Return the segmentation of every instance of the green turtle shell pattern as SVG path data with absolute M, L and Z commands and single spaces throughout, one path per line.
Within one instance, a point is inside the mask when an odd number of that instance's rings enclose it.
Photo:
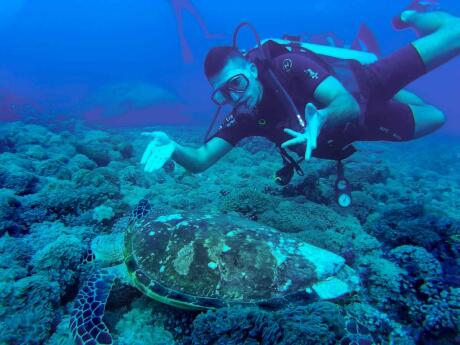
M 198 214 L 194 213 L 163 216 L 148 215 L 140 220 L 131 223 L 125 234 L 125 263 L 134 284 L 147 295 L 162 302 L 181 308 L 198 309 L 217 308 L 239 304 L 270 304 L 275 301 L 284 302 L 288 296 L 305 292 L 316 282 L 324 278 L 321 274 L 331 275 L 340 270 L 344 262 L 339 260 L 340 264 L 318 273 L 317 269 L 319 257 L 311 257 L 311 246 L 296 240 L 274 229 L 238 216 L 227 215 Z

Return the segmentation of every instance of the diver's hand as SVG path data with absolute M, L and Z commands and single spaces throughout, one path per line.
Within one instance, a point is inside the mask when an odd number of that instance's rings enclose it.
M 318 110 L 312 103 L 308 103 L 305 108 L 305 116 L 307 123 L 303 133 L 300 133 L 287 128 L 284 129 L 285 133 L 286 133 L 294 137 L 294 138 L 287 141 L 282 144 L 281 147 L 285 148 L 292 145 L 304 143 L 306 144 L 305 159 L 308 160 L 311 158 L 312 151 L 317 147 L 317 139 L 319 135 L 321 129 L 323 125 L 326 120 L 327 115 L 325 110 Z
M 166 133 L 159 131 L 154 132 L 144 132 L 140 135 L 151 137 L 152 139 L 145 150 L 140 163 L 144 165 L 144 172 L 151 172 L 155 170 L 160 169 L 171 157 L 175 149 L 175 143 L 169 137 Z

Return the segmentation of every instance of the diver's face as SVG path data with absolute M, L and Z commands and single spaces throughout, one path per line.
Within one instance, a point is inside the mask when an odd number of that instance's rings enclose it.
M 219 105 L 228 104 L 234 107 L 244 106 L 249 110 L 253 110 L 260 101 L 262 97 L 262 84 L 257 80 L 258 72 L 257 68 L 254 64 L 242 59 L 231 59 L 219 73 L 215 77 L 210 78 L 210 82 L 214 90 L 212 97 L 213 101 Z

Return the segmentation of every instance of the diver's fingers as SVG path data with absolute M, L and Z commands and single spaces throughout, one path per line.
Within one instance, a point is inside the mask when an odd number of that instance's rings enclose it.
M 304 134 L 295 131 L 288 128 L 284 128 L 284 132 L 294 137 L 297 137 L 302 135 Z
M 311 138 L 311 143 L 312 149 L 316 149 L 317 145 L 317 140 L 318 134 L 316 130 L 315 133 L 311 136 L 310 140 Z
M 155 141 L 151 141 L 148 145 L 143 154 L 143 155 L 141 159 L 141 164 L 146 164 L 146 163 L 148 159 L 151 155 L 154 150 L 155 146 Z
M 316 107 L 313 103 L 308 103 L 305 108 L 305 111 L 306 115 L 312 115 L 316 113 L 318 111 Z
M 308 136 L 308 142 L 313 150 L 314 149 L 317 147 L 317 139 L 318 133 L 317 128 L 313 126 L 314 127 L 309 127 Z
M 307 123 L 310 123 L 311 119 L 319 112 L 315 105 L 311 103 L 308 103 L 305 108 L 305 118 L 307 121 Z
M 309 140 L 306 145 L 305 158 L 305 160 L 309 160 L 311 157 L 312 151 L 313 149 L 311 143 L 310 145 L 310 140 Z
M 281 147 L 284 148 L 292 145 L 299 144 L 305 142 L 306 138 L 305 136 L 299 136 L 299 137 L 291 139 L 283 143 L 282 143 Z

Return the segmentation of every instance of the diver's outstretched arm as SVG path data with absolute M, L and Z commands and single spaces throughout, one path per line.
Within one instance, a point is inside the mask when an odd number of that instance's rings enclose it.
M 149 172 L 162 168 L 165 163 L 171 158 L 190 172 L 197 173 L 204 171 L 211 166 L 233 148 L 233 145 L 222 139 L 217 137 L 213 138 L 199 148 L 194 148 L 181 145 L 172 140 L 166 133 L 159 131 L 153 132 L 145 132 L 141 135 L 152 138 L 145 150 L 141 159 L 141 164 L 144 165 L 144 171 Z
M 193 148 L 180 145 L 175 142 L 175 150 L 172 158 L 179 164 L 192 173 L 199 173 L 209 168 L 232 149 L 234 146 L 223 139 L 216 137 L 210 140 L 205 144 L 198 148 Z

